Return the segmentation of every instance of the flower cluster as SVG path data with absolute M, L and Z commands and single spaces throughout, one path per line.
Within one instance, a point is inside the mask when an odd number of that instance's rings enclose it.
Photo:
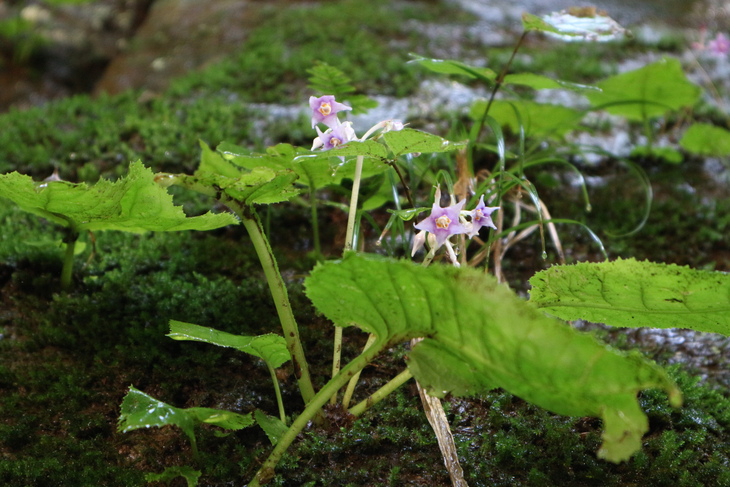
M 465 199 L 446 207 L 440 207 L 441 191 L 437 188 L 433 205 L 430 215 L 414 227 L 421 231 L 415 236 L 412 251 L 413 256 L 424 245 L 427 235 L 429 236 L 430 254 L 434 253 L 439 248 L 445 245 L 449 256 L 454 265 L 458 265 L 453 247 L 449 239 L 452 235 L 465 234 L 470 238 L 477 235 L 482 227 L 488 227 L 496 229 L 491 217 L 492 213 L 500 207 L 486 207 L 483 194 L 474 210 L 462 210 L 466 203 Z
M 333 149 L 357 138 L 350 122 L 341 123 L 337 115 L 338 112 L 352 110 L 352 108 L 336 101 L 334 95 L 326 95 L 319 97 L 310 97 L 309 101 L 312 112 L 312 128 L 316 129 L 318 137 L 314 139 L 312 150 L 322 147 L 325 150 Z M 317 124 L 323 124 L 328 127 L 325 132 L 321 131 Z
M 405 126 L 401 121 L 392 119 L 381 121 L 369 129 L 362 138 L 358 139 L 351 122 L 341 122 L 337 116 L 337 112 L 353 110 L 352 108 L 336 101 L 334 95 L 325 95 L 320 97 L 310 97 L 309 102 L 312 113 L 312 128 L 316 129 L 318 135 L 313 142 L 312 150 L 320 148 L 327 150 L 333 149 L 354 140 L 366 140 L 370 136 L 378 131 L 382 133 L 401 130 Z M 317 124 L 324 124 L 327 128 L 323 133 Z

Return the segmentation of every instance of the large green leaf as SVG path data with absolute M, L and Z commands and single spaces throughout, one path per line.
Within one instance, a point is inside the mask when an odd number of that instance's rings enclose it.
M 672 58 L 666 58 L 635 70 L 616 75 L 600 82 L 596 85 L 602 90 L 598 92 L 588 92 L 586 95 L 594 107 L 601 108 L 610 113 L 626 117 L 632 120 L 641 120 L 648 118 L 661 116 L 671 111 L 693 106 L 699 99 L 701 93 L 701 89 L 689 81 L 683 71 L 679 60 Z
M 709 156 L 720 157 L 730 155 L 730 133 L 727 129 L 709 124 L 699 123 L 695 123 L 687 129 L 685 133 L 679 142 L 681 147 L 690 152 L 703 156 Z
M 626 30 L 604 12 L 592 7 L 571 7 L 565 10 L 550 13 L 541 17 L 526 13 L 522 15 L 523 30 L 528 31 L 534 30 L 543 32 L 553 37 L 567 41 L 608 41 L 620 38 L 627 34 Z
M 390 150 L 394 158 L 411 153 L 433 153 L 448 152 L 466 147 L 467 141 L 456 142 L 452 142 L 435 135 L 417 130 L 405 128 L 401 130 L 388 132 L 383 135 L 383 139 Z
M 156 183 L 153 172 L 138 161 L 130 164 L 128 176 L 114 182 L 101 180 L 93 186 L 57 181 L 35 182 L 29 177 L 16 172 L 0 175 L 0 194 L 14 201 L 21 209 L 77 231 L 119 230 L 140 233 L 148 231 L 210 230 L 239 222 L 229 213 L 217 214 L 210 213 L 195 217 L 187 217 L 181 207 L 174 205 L 172 196 L 163 187 Z
M 528 135 L 535 137 L 561 138 L 570 131 L 575 129 L 583 114 L 573 109 L 553 104 L 545 104 L 527 100 L 508 101 L 504 100 L 495 100 L 492 105 L 489 114 L 499 122 L 502 126 L 509 127 L 513 133 L 519 133 L 521 124 Z M 470 116 L 475 120 L 480 120 L 486 108 L 486 101 L 479 101 L 474 104 L 470 111 Z
M 530 280 L 532 286 L 530 301 L 548 313 L 566 320 L 582 319 L 622 327 L 687 328 L 730 335 L 730 274 L 697 270 L 682 266 L 644 262 L 629 259 L 600 263 L 583 263 L 567 266 L 555 266 L 534 275 Z
M 176 340 L 186 340 L 203 342 L 223 347 L 230 347 L 255 356 L 262 359 L 272 367 L 277 368 L 292 358 L 287 348 L 285 339 L 279 335 L 273 334 L 274 333 L 256 336 L 248 336 L 236 335 L 224 332 L 211 328 L 174 320 L 170 320 L 170 333 L 166 335 Z
M 417 379 L 430 393 L 440 396 L 449 393 L 457 395 L 475 394 L 496 387 L 501 387 L 531 402 L 557 413 L 576 416 L 596 416 L 604 419 L 603 445 L 598 455 L 615 462 L 624 460 L 641 447 L 641 435 L 649 429 L 647 419 L 640 409 L 636 397 L 638 391 L 648 388 L 661 388 L 667 391 L 673 404 L 681 403 L 680 393 L 661 368 L 637 354 L 626 355 L 605 347 L 590 336 L 577 332 L 569 326 L 546 316 L 488 275 L 476 270 L 441 266 L 422 267 L 406 261 L 396 261 L 374 256 L 348 254 L 342 261 L 319 264 L 306 281 L 306 292 L 318 309 L 339 326 L 356 325 L 390 344 L 416 337 L 425 337 L 410 353 L 408 365 Z
M 118 427 L 119 432 L 126 432 L 141 428 L 158 427 L 173 425 L 180 427 L 190 439 L 194 451 L 197 451 L 194 429 L 195 425 L 202 423 L 212 424 L 225 429 L 238 430 L 249 426 L 255 423 L 251 413 L 244 415 L 228 411 L 210 408 L 195 407 L 191 408 L 177 408 L 156 399 L 131 386 L 122 403 Z

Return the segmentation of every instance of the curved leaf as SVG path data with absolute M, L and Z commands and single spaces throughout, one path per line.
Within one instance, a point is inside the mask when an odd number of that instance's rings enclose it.
M 401 130 L 388 132 L 382 136 L 386 144 L 395 157 L 411 153 L 431 153 L 448 152 L 467 147 L 467 141 L 455 142 L 449 141 L 436 135 L 413 129 L 405 128 Z
M 213 424 L 224 429 L 237 430 L 250 426 L 254 423 L 252 414 L 243 415 L 229 411 L 210 408 L 177 408 L 156 399 L 131 386 L 122 403 L 118 427 L 119 432 L 128 432 L 136 429 L 172 425 L 180 427 L 190 439 L 193 451 L 197 453 L 197 448 L 194 430 L 194 425 L 202 423 Z
M 342 261 L 319 264 L 306 282 L 306 290 L 316 307 L 339 326 L 356 325 L 390 344 L 416 337 L 426 338 L 410 352 L 408 365 L 419 382 L 434 395 L 455 394 L 473 394 L 497 387 L 501 387 L 531 402 L 557 413 L 576 416 L 599 416 L 605 421 L 604 442 L 599 455 L 612 461 L 623 461 L 640 448 L 642 435 L 648 428 L 648 422 L 638 405 L 636 393 L 643 388 L 663 388 L 675 405 L 681 402 L 679 391 L 659 367 L 638 355 L 625 355 L 604 346 L 588 335 L 579 333 L 565 324 L 549 318 L 488 275 L 475 270 L 436 266 L 425 268 L 406 261 L 397 261 L 371 256 L 349 254 Z
M 620 327 L 689 328 L 700 331 L 720 333 L 730 336 L 730 275 L 724 273 L 697 270 L 682 266 L 644 262 L 629 259 L 600 263 L 583 263 L 566 266 L 555 266 L 534 275 L 530 280 L 532 286 L 530 301 L 548 313 L 566 320 L 582 319 Z
M 679 142 L 680 146 L 688 151 L 698 155 L 720 157 L 730 155 L 730 131 L 722 127 L 701 123 L 695 123 L 687 129 Z
M 226 213 L 218 214 L 208 213 L 201 216 L 187 217 L 180 206 L 174 206 L 172 195 L 156 182 L 153 172 L 138 161 L 130 164 L 128 175 L 115 182 L 102 180 L 92 186 L 59 181 L 34 182 L 30 177 L 15 172 L 0 176 L 0 195 L 11 199 L 22 209 L 79 232 L 83 231 L 118 230 L 139 233 L 150 231 L 209 230 L 239 222 L 233 215 Z
M 170 332 L 167 336 L 176 340 L 186 340 L 203 342 L 223 347 L 230 347 L 255 356 L 262 359 L 273 368 L 277 368 L 292 358 L 287 348 L 285 338 L 272 333 L 258 336 L 248 336 L 236 335 L 224 332 L 211 328 L 174 320 L 170 320 Z

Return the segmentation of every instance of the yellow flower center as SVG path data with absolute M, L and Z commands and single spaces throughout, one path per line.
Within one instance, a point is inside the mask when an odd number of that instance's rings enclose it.
M 319 106 L 318 110 L 323 116 L 327 116 L 331 114 L 332 110 L 331 106 L 329 103 L 323 102 L 325 103 L 321 103 L 320 108 Z
M 342 143 L 343 142 L 339 139 L 335 137 L 332 137 L 330 140 L 330 145 L 331 143 L 332 147 L 336 147 Z
M 480 221 L 483 217 L 483 213 L 481 209 L 477 209 L 476 211 L 475 209 L 474 220 L 476 221 Z
M 437 228 L 442 229 L 448 229 L 449 226 L 452 220 L 445 215 L 442 215 L 435 220 L 436 226 Z

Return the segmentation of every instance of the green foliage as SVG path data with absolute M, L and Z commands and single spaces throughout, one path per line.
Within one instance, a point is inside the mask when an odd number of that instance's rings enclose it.
M 730 335 L 730 276 L 724 273 L 697 270 L 681 266 L 638 261 L 629 259 L 600 263 L 581 263 L 569 266 L 554 266 L 538 273 L 529 280 L 532 286 L 530 301 L 547 312 L 566 320 L 581 319 L 624 327 L 687 328 Z
M 596 84 L 602 91 L 585 93 L 595 109 L 603 109 L 610 113 L 638 121 L 665 115 L 669 112 L 691 107 L 700 99 L 701 89 L 689 81 L 683 71 L 680 62 L 673 58 L 662 58 L 664 59 L 635 70 L 616 75 Z
M 464 269 L 433 267 L 426 268 L 406 262 L 396 262 L 370 256 L 349 254 L 343 261 L 318 266 L 307 280 L 307 294 L 317 307 L 339 326 L 356 325 L 377 336 L 380 342 L 395 343 L 409 338 L 427 337 L 409 353 L 409 367 L 421 384 L 435 395 L 468 395 L 501 387 L 542 407 L 564 415 L 599 416 L 604 420 L 604 442 L 598 456 L 617 462 L 626 459 L 640 448 L 642 434 L 648 430 L 647 420 L 636 403 L 636 392 L 648 388 L 662 388 L 669 394 L 671 403 L 677 406 L 681 401 L 679 392 L 659 367 L 635 355 L 624 356 L 604 347 L 588 336 L 579 334 L 571 328 L 543 316 L 484 273 Z M 578 377 L 574 370 L 583 371 Z
M 730 155 L 730 131 L 724 128 L 704 123 L 695 123 L 689 127 L 680 140 L 679 145 L 684 149 L 692 153 L 703 156 L 720 157 Z
M 230 347 L 260 358 L 273 368 L 277 368 L 291 359 L 285 340 L 280 335 L 270 334 L 255 336 L 248 336 L 236 335 L 209 328 L 170 319 L 170 332 L 167 336 L 176 340 L 187 340 L 203 342 L 224 347 Z
M 145 480 L 148 482 L 169 482 L 178 477 L 183 477 L 186 481 L 188 487 L 196 487 L 202 472 L 196 470 L 188 466 L 184 466 L 180 467 L 168 467 L 161 474 L 149 473 L 145 475 Z
M 288 428 L 286 424 L 279 419 L 266 414 L 258 409 L 253 414 L 257 423 L 262 428 L 273 445 L 275 445 Z
M 254 420 L 251 414 L 243 415 L 233 412 L 210 408 L 195 407 L 182 409 L 171 406 L 148 395 L 131 386 L 122 403 L 118 427 L 119 432 L 128 432 L 136 429 L 174 425 L 182 429 L 188 437 L 191 443 L 193 451 L 197 456 L 197 444 L 194 429 L 196 425 L 206 423 L 230 430 L 237 430 L 245 428 L 253 424 Z
M 238 223 L 232 214 L 208 214 L 195 217 L 187 217 L 180 207 L 173 205 L 173 198 L 166 190 L 156 183 L 152 172 L 139 161 L 130 165 L 128 176 L 116 182 L 102 180 L 90 188 L 84 183 L 75 184 L 62 181 L 34 182 L 32 178 L 15 172 L 0 176 L 0 188 L 4 197 L 11 199 L 22 209 L 77 232 L 105 230 L 119 230 L 139 233 L 149 231 L 209 230 Z
M 529 137 L 542 138 L 561 139 L 569 132 L 575 129 L 583 114 L 576 110 L 558 105 L 538 103 L 528 100 L 517 100 L 511 101 L 495 100 L 490 109 L 490 115 L 498 121 L 501 125 L 509 128 L 513 134 L 518 134 L 522 129 Z M 470 115 L 473 120 L 477 121 L 481 119 L 487 105 L 485 101 L 480 101 L 473 104 L 470 110 Z
M 353 115 L 364 113 L 373 108 L 377 107 L 378 103 L 374 100 L 364 95 L 359 95 L 353 94 L 356 90 L 350 78 L 340 70 L 323 62 L 319 62 L 313 67 L 307 70 L 309 76 L 309 89 L 318 94 L 325 94 L 332 95 L 341 101 L 345 101 L 351 106 Z

